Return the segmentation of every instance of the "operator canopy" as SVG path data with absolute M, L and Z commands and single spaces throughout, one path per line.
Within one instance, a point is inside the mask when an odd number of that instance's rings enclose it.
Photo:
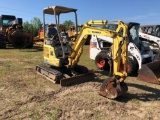
M 43 12 L 46 14 L 50 14 L 54 15 L 54 9 L 56 11 L 56 15 L 58 15 L 62 13 L 66 13 L 73 12 L 77 11 L 77 9 L 64 7 L 62 6 L 49 6 L 48 8 L 44 8 Z

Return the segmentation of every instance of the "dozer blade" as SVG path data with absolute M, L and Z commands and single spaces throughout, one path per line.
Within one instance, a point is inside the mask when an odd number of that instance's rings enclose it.
M 142 68 L 139 70 L 138 77 L 137 79 L 143 81 L 150 83 L 156 84 L 160 84 L 160 61 L 154 61 L 156 62 L 152 62 L 147 64 L 142 65 Z
M 93 72 L 89 72 L 89 73 L 79 75 L 67 78 L 61 79 L 60 82 L 61 86 L 69 86 L 82 83 L 85 82 L 93 80 L 95 76 Z
M 108 78 L 105 80 L 104 80 L 103 84 L 102 84 L 100 89 L 99 94 L 100 95 L 104 97 L 106 97 L 110 99 L 114 99 L 118 97 L 119 96 L 123 95 L 124 94 L 128 91 L 128 89 L 127 85 L 123 82 L 119 83 L 121 82 L 117 82 L 117 81 L 113 76 L 112 78 Z

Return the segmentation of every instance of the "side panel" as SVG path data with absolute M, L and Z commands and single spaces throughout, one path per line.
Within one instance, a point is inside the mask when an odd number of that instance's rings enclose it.
M 44 55 L 43 53 L 44 57 L 44 63 L 59 67 L 61 66 L 61 64 L 60 59 L 57 59 L 56 56 L 54 48 L 50 45 L 44 44 Z

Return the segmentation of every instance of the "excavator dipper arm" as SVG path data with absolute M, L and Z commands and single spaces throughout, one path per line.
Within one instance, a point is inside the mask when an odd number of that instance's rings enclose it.
M 72 53 L 71 54 L 68 59 L 69 61 L 69 62 L 68 66 L 71 68 L 75 66 L 78 62 L 81 55 L 83 51 L 83 46 L 86 41 L 86 36 L 89 35 L 105 36 L 113 38 L 112 55 L 113 66 L 113 70 L 114 76 L 104 81 L 100 89 L 100 90 L 99 94 L 105 97 L 113 99 L 123 94 L 128 90 L 127 86 L 124 82 L 125 79 L 127 75 L 126 69 L 127 59 L 127 27 L 122 21 L 118 21 L 118 27 L 116 31 L 106 30 L 108 29 L 102 29 L 89 26 L 98 23 L 94 21 L 89 21 L 89 22 L 85 24 L 79 34 L 73 47 Z M 120 69 L 120 66 L 124 67 L 123 68 L 123 70 Z M 105 21 L 105 22 L 106 25 L 107 21 Z M 104 21 L 100 21 L 103 22 L 104 22 Z M 99 20 L 98 22 L 100 22 Z
M 120 36 L 118 36 L 113 39 L 112 52 L 112 59 L 111 59 L 113 62 L 113 77 L 108 78 L 105 80 L 104 81 L 100 89 L 99 94 L 99 95 L 112 99 L 114 99 L 118 97 L 127 92 L 128 88 L 124 81 L 127 76 L 126 68 L 127 60 L 127 29 L 126 25 L 122 22 L 119 21 L 118 28 L 116 31 Z M 120 69 L 121 65 L 123 68 L 123 70 Z
M 105 29 L 97 28 L 89 26 L 94 24 L 92 23 L 98 24 L 100 22 L 104 23 L 105 25 L 107 21 L 99 20 L 98 23 L 95 21 L 92 20 L 90 21 L 85 24 L 84 25 L 79 34 L 77 38 L 73 47 L 72 46 L 72 51 L 70 55 L 68 61 L 69 59 L 69 63 L 68 66 L 72 68 L 73 67 L 77 64 L 81 55 L 83 51 L 83 45 L 85 44 L 87 36 L 90 35 L 105 36 L 110 37 L 114 39 L 116 43 L 114 47 L 118 48 L 117 45 L 118 44 L 122 41 L 124 35 L 120 35 L 118 32 L 124 31 L 125 32 L 126 30 L 125 25 L 122 21 L 118 21 L 119 31 L 117 32 L 118 31 L 113 31 Z M 115 56 L 112 56 L 116 59 L 115 61 L 119 60 L 119 58 L 118 58 L 120 53 L 117 52 Z M 117 69 L 115 69 L 116 74 L 120 74 L 122 76 L 123 73 L 118 72 L 118 66 Z M 114 63 L 119 65 L 119 63 L 116 62 Z M 124 59 L 123 62 L 125 61 Z M 123 49 L 125 49 L 124 47 Z M 117 41 L 119 42 L 116 42 Z

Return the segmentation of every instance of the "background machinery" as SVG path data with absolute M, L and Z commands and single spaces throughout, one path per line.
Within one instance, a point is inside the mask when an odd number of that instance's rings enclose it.
M 141 69 L 142 64 L 148 63 L 153 61 L 154 59 L 153 51 L 151 50 L 147 44 L 139 40 L 139 36 L 138 32 L 139 28 L 139 23 L 129 22 L 130 23 L 126 23 L 126 25 L 128 29 L 127 33 L 128 35 L 128 45 L 127 43 L 128 49 L 128 54 L 127 71 L 128 75 L 132 75 L 138 72 L 138 69 Z M 109 37 L 103 36 L 96 36 L 92 35 L 90 43 L 90 59 L 96 60 L 95 61 L 95 65 L 96 65 L 98 69 L 109 69 L 108 59 L 107 57 L 110 53 L 110 48 L 113 42 L 113 39 Z M 117 21 L 109 21 L 111 22 L 107 24 L 106 28 L 112 30 L 116 30 L 117 26 L 118 26 Z
M 33 37 L 34 44 L 38 46 L 43 46 L 44 42 L 44 37 L 43 28 L 39 30 L 38 31 L 38 35 L 35 37 Z
M 143 25 L 145 26 L 141 26 L 139 32 L 139 37 L 140 39 L 148 44 L 149 44 L 150 48 L 153 50 L 154 54 L 154 58 L 158 60 L 159 60 L 160 56 L 160 51 L 159 53 L 160 49 L 160 25 Z
M 110 78 L 109 78 L 103 82 L 102 86 L 101 86 L 99 94 L 105 97 L 111 98 L 115 98 L 120 95 L 122 95 L 119 93 L 124 93 L 125 90 L 126 92 L 127 86 L 122 82 L 120 82 L 125 80 L 125 77 L 121 77 L 114 71 L 116 70 L 118 66 L 119 71 L 123 70 L 126 72 L 127 72 L 128 66 L 129 56 L 132 54 L 138 61 L 142 60 L 142 63 L 144 58 L 147 58 L 148 54 L 146 55 L 142 53 L 148 52 L 148 45 L 147 45 L 142 42 L 137 39 L 139 39 L 138 34 L 139 28 L 137 23 L 135 24 L 131 23 L 133 24 L 127 24 L 126 27 L 126 31 L 119 32 L 116 30 L 120 28 L 115 27 L 118 28 L 115 30 L 121 35 L 125 33 L 123 32 L 126 32 L 126 38 L 127 39 L 123 38 L 126 42 L 120 42 L 113 39 L 113 43 L 111 47 L 111 54 L 108 55 L 109 61 L 110 68 L 112 68 L 113 65 L 113 73 L 114 77 Z M 139 70 L 137 79 L 143 81 L 155 84 L 160 84 L 160 61 L 157 61 L 156 59 L 156 61 L 143 64 Z M 123 58 L 123 52 L 125 52 L 127 53 L 125 57 L 127 56 L 127 60 Z M 125 63 L 127 64 L 122 64 L 122 61 L 125 60 Z M 142 50 L 137 54 L 138 49 Z M 150 58 L 153 58 L 153 55 L 151 55 Z M 119 89 L 120 87 L 125 89 Z M 115 94 L 109 94 L 110 92 Z M 118 58 L 122 60 L 117 60 Z M 123 46 L 126 46 L 124 49 Z M 110 72 L 112 72 L 111 69 L 110 69 Z M 112 57 L 109 58 L 109 55 L 110 56 Z M 133 27 L 134 29 L 134 30 L 132 29 Z M 128 46 L 128 51 L 127 49 Z M 119 52 L 120 54 L 117 53 Z M 147 50 L 146 48 L 147 46 Z M 136 52 L 135 50 L 136 48 Z
M 113 38 L 113 45 L 111 50 L 111 54 L 110 58 L 113 63 L 113 77 L 108 79 L 104 81 L 100 89 L 100 90 L 99 94 L 105 97 L 111 98 L 112 99 L 117 97 L 123 94 L 128 90 L 127 86 L 124 82 L 124 81 L 127 76 L 126 66 L 127 64 L 127 44 L 128 40 L 127 27 L 122 21 L 118 21 L 118 27 L 116 31 L 104 29 L 93 27 L 91 25 L 91 21 L 88 22 L 84 24 L 79 34 L 76 38 L 75 44 L 72 47 L 69 43 L 70 40 L 67 34 L 63 32 L 61 33 L 59 28 L 60 22 L 60 15 L 63 13 L 68 13 L 72 12 L 75 13 L 75 21 L 77 27 L 77 18 L 76 9 L 63 7 L 61 6 L 51 6 L 49 7 L 44 9 L 43 12 L 43 23 L 45 26 L 45 14 L 55 15 L 56 28 L 52 26 L 49 30 L 47 34 L 50 37 L 45 37 L 44 40 L 44 65 L 40 65 L 36 66 L 36 70 L 39 74 L 44 76 L 48 79 L 55 83 L 59 83 L 63 86 L 74 84 L 92 79 L 94 79 L 94 75 L 93 72 L 89 72 L 87 68 L 83 66 L 78 65 L 79 59 L 80 58 L 83 51 L 83 46 L 85 43 L 87 39 L 86 39 L 88 35 L 105 36 L 112 38 Z M 139 79 L 145 75 L 143 69 L 141 72 L 141 76 L 139 76 Z M 78 31 L 76 26 L 76 32 L 78 35 Z M 120 66 L 124 67 L 122 68 L 124 69 L 120 69 Z M 146 66 L 148 69 L 149 70 L 148 66 Z M 44 32 L 45 34 L 45 30 L 44 28 Z
M 76 26 L 75 25 L 71 25 L 71 27 L 70 25 L 67 32 L 69 37 L 70 37 L 71 41 L 70 40 L 71 44 L 74 44 L 76 39 Z M 82 29 L 83 25 L 82 24 L 78 24 L 77 27 L 78 33 L 79 35 L 79 31 Z M 87 44 L 87 41 L 89 43 L 87 40 L 85 44 Z
M 22 22 L 22 18 L 16 18 L 15 16 L 9 15 L 1 15 L 0 18 L 0 48 L 6 48 L 6 44 L 13 44 L 11 45 L 15 48 L 29 48 L 33 46 L 33 42 L 31 33 L 30 33 L 27 31 L 23 30 Z

